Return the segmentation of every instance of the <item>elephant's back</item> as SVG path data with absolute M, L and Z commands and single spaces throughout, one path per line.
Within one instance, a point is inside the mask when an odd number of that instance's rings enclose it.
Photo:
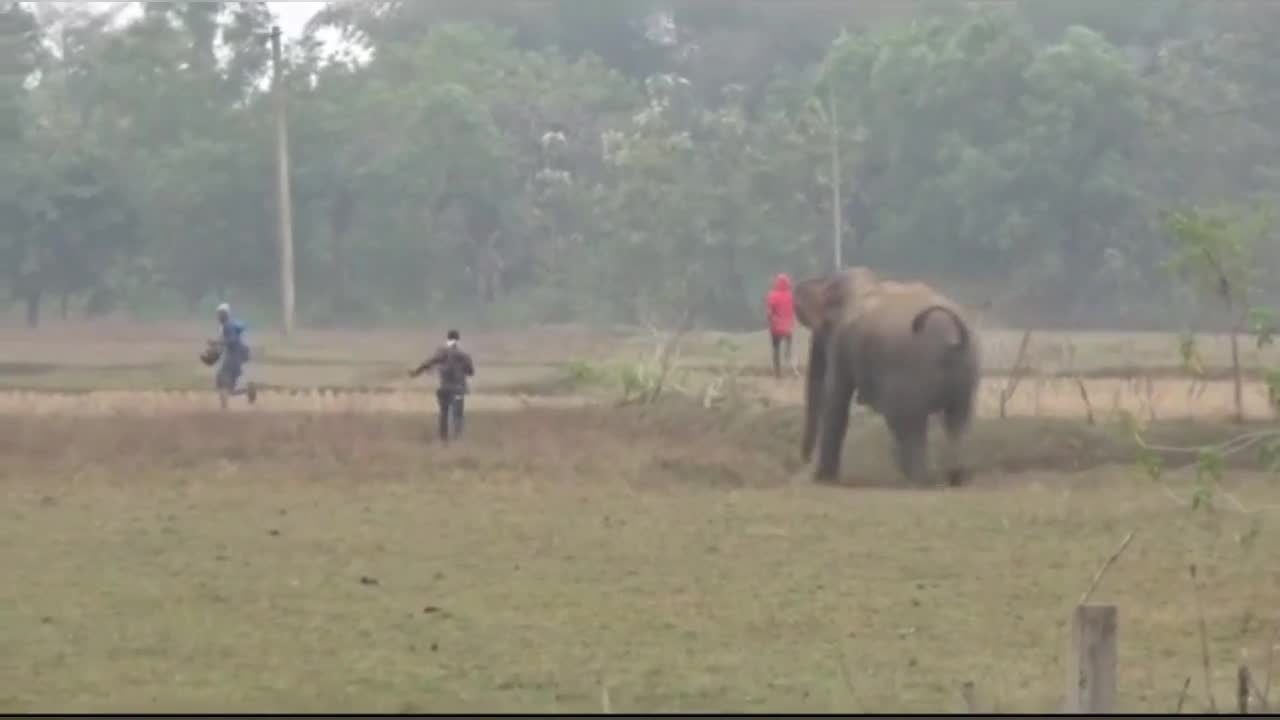
M 920 314 L 931 308 L 942 308 L 948 312 L 933 313 L 925 321 L 923 329 L 934 332 L 938 329 L 955 329 L 955 318 L 964 325 L 967 332 L 972 326 L 966 312 L 954 301 L 925 284 L 916 282 L 911 283 L 883 282 L 876 292 L 868 295 L 863 302 L 860 319 L 871 324 L 878 325 L 883 332 L 911 334 L 913 325 Z M 954 314 L 954 320 L 947 315 Z
M 859 323 L 865 336 L 874 336 L 878 344 L 891 354 L 907 359 L 928 356 L 937 351 L 964 343 L 964 365 L 972 365 L 976 373 L 980 355 L 979 339 L 967 314 L 961 306 L 929 286 L 922 283 L 883 282 L 874 296 L 868 296 L 859 315 Z M 932 312 L 926 317 L 918 333 L 912 329 L 920 315 L 931 308 L 941 308 L 946 312 Z

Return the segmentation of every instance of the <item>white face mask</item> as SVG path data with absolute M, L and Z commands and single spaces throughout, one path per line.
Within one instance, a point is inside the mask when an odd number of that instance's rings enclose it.
M 446 345 L 450 348 L 455 348 L 457 345 L 458 341 L 457 340 L 449 339 L 451 340 L 447 340 Z

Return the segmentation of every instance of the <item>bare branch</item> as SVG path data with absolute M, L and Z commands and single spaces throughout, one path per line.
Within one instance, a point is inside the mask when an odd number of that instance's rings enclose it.
M 1077 605 L 1085 605 L 1091 597 L 1099 585 L 1104 575 L 1125 551 L 1132 540 L 1136 531 L 1130 531 L 1116 550 L 1112 554 L 1099 568 L 1096 572 L 1089 587 L 1082 595 Z
M 691 308 L 685 310 L 684 316 L 675 332 L 671 334 L 666 342 L 661 348 L 658 360 L 658 376 L 651 394 L 651 400 L 655 400 L 660 396 L 667 381 L 668 377 L 675 365 L 674 359 L 678 357 L 678 348 L 681 341 L 686 334 L 693 329 L 693 313 Z
M 1208 641 L 1207 625 L 1204 612 L 1197 575 L 1197 566 L 1193 563 L 1189 568 L 1189 572 L 1192 583 L 1193 596 L 1195 601 L 1201 645 L 1202 666 L 1205 691 L 1211 714 L 1219 714 L 1212 686 L 1212 667 Z
M 1237 674 L 1237 710 L 1238 714 L 1243 715 L 1249 714 L 1249 700 L 1251 692 L 1251 685 L 1250 674 L 1247 666 L 1242 664 L 1238 667 Z
M 1270 690 L 1277 644 L 1280 643 L 1280 627 L 1270 635 L 1264 669 L 1263 687 L 1258 689 L 1254 680 L 1254 690 L 1261 709 L 1265 713 L 1270 713 Z
M 605 715 L 611 715 L 613 714 L 610 695 L 607 685 L 602 683 L 601 688 L 601 713 Z
M 1187 676 L 1179 695 L 1178 700 L 1174 714 L 1181 714 L 1189 692 L 1189 688 L 1192 680 L 1191 676 Z
M 1089 397 L 1085 383 L 1082 377 L 1077 375 L 1074 379 L 1080 395 L 1085 407 L 1087 415 L 1087 423 L 1092 426 L 1096 424 L 1096 421 L 1092 404 Z
M 849 695 L 851 701 L 855 695 L 854 685 L 852 680 L 852 676 L 842 647 L 837 646 L 836 651 L 838 663 L 843 683 Z
M 1025 371 L 1030 368 L 1025 368 L 1025 359 L 1033 331 L 1028 329 L 1023 334 L 1013 366 L 1012 374 L 1000 394 L 999 415 L 1002 419 L 1006 417 L 1006 411 L 1007 403 L 1015 393 Z
M 961 694 L 966 706 L 966 713 L 970 715 L 975 715 L 980 714 L 978 708 L 976 697 L 974 681 L 967 681 L 962 685 Z

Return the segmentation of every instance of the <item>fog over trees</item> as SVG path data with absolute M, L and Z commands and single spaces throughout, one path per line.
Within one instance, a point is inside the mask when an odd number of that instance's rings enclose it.
M 1210 312 L 1162 266 L 1172 249 L 1165 214 L 1182 206 L 1270 208 L 1280 184 L 1280 3 L 1173 0 L 872 1 L 552 0 L 538 2 L 405 1 L 333 3 L 285 48 L 299 323 L 308 326 L 374 327 L 439 321 L 503 326 L 548 322 L 667 322 L 691 312 L 701 325 L 734 330 L 760 326 L 762 296 L 778 271 L 803 276 L 832 268 L 834 219 L 839 216 L 842 260 L 891 276 L 922 278 L 1004 323 L 1059 327 L 1179 329 L 1208 321 Z M 277 322 L 279 304 L 269 6 L 260 2 L 122 3 L 110 13 L 5 1 L 0 8 L 0 310 L 13 322 L 36 325 L 51 317 L 207 318 L 215 300 L 231 299 L 261 326 Z M 1274 270 L 1279 253 L 1270 241 L 1257 260 Z

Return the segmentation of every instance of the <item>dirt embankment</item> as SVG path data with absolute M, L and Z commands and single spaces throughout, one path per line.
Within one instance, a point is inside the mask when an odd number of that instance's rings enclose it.
M 140 415 L 123 422 L 116 416 L 34 415 L 0 414 L 0 454 L 9 472 L 78 473 L 112 467 L 181 468 L 210 463 L 283 464 L 315 473 L 358 481 L 381 477 L 402 478 L 425 468 L 474 472 L 480 477 L 622 477 L 643 486 L 684 483 L 721 487 L 771 486 L 808 477 L 799 457 L 800 418 L 793 410 L 710 411 L 680 401 L 646 407 L 534 409 L 518 413 L 473 412 L 462 444 L 444 449 L 433 439 L 433 423 L 418 415 L 333 413 L 199 413 Z M 1138 447 L 1130 433 L 1120 424 L 1089 425 L 1076 420 L 1022 418 L 979 422 L 973 429 L 966 450 L 978 482 L 1040 472 L 1081 472 L 1108 465 L 1136 465 Z M 855 414 L 845 446 L 844 479 L 850 485 L 896 485 L 888 433 L 874 416 Z M 1190 448 L 1225 440 L 1244 431 L 1232 423 L 1156 422 L 1148 430 L 1148 441 L 1161 446 Z M 1196 463 L 1195 451 L 1162 453 L 1168 469 Z M 1232 468 L 1261 468 L 1258 453 L 1242 453 L 1229 459 Z

